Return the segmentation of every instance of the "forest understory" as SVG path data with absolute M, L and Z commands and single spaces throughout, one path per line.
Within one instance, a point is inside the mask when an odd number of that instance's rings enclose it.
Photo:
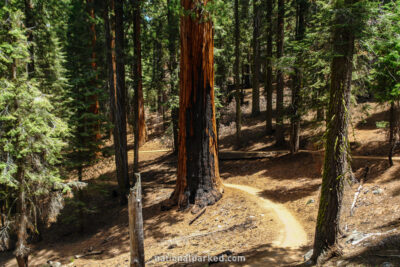
M 282 151 L 277 156 L 265 158 L 234 160 L 220 160 L 220 173 L 223 183 L 245 187 L 239 188 L 226 186 L 222 199 L 212 206 L 208 206 L 200 217 L 190 224 L 195 216 L 190 211 L 181 212 L 176 209 L 161 211 L 161 203 L 171 195 L 175 186 L 177 157 L 171 151 L 170 141 L 162 137 L 158 114 L 145 114 L 150 118 L 148 124 L 149 140 L 140 150 L 140 160 L 144 199 L 143 212 L 144 216 L 145 260 L 148 266 L 237 266 L 297 266 L 303 264 L 305 255 L 312 249 L 318 206 L 323 156 L 321 149 L 322 124 L 314 121 L 315 114 L 311 113 L 303 119 L 300 152 L 292 156 L 275 147 L 273 137 L 265 136 L 265 99 L 261 99 L 261 114 L 255 118 L 251 116 L 251 93 L 247 92 L 243 107 L 243 137 L 241 151 Z M 388 120 L 388 107 L 371 102 L 365 102 L 353 107 L 351 128 L 349 132 L 353 158 L 351 162 L 355 178 L 364 181 L 356 202 L 353 216 L 350 216 L 350 210 L 355 194 L 360 187 L 360 182 L 346 186 L 341 219 L 342 234 L 338 242 L 343 248 L 344 255 L 329 260 L 324 266 L 400 266 L 400 238 L 399 225 L 400 182 L 397 178 L 400 173 L 399 160 L 391 168 L 386 160 L 374 159 L 373 156 L 386 156 L 388 147 L 385 129 L 377 127 L 377 122 Z M 100 161 L 83 172 L 83 181 L 88 183 L 84 195 L 86 204 L 82 225 L 78 225 L 77 214 L 71 201 L 66 199 L 64 208 L 58 218 L 43 231 L 43 241 L 33 245 L 30 266 L 48 266 L 57 262 L 65 266 L 129 266 L 129 240 L 127 207 L 121 207 L 116 200 L 118 190 L 113 156 L 103 155 Z M 238 255 L 246 257 L 246 263 L 192 263 L 156 262 L 156 258 L 162 256 L 183 256 L 188 254 L 200 256 L 207 255 Z M 222 111 L 219 141 L 220 151 L 238 150 L 235 146 L 235 124 L 223 124 L 232 120 L 235 105 L 234 101 Z M 10 252 L 1 254 L 0 266 L 15 266 L 14 255 Z M 133 154 L 131 149 L 128 153 L 131 173 Z M 290 101 L 290 90 L 285 92 L 285 101 Z M 128 137 L 128 144 L 131 148 L 133 139 L 131 133 Z M 76 180 L 76 173 L 70 173 L 70 180 Z M 250 192 L 242 191 L 249 187 L 257 190 Z M 273 205 L 283 207 L 277 212 Z M 111 140 L 104 146 L 112 146 Z M 278 214 L 285 209 L 287 214 Z M 83 235 L 79 232 L 83 226 Z

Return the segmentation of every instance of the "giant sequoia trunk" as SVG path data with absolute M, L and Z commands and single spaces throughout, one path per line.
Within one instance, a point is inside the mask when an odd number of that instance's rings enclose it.
M 284 102 L 283 104 L 284 98 L 284 78 L 283 71 L 278 67 L 277 74 L 277 78 L 276 76 L 277 81 L 276 90 L 277 95 L 276 112 L 276 132 L 275 136 L 277 145 L 283 145 L 285 142 L 283 118 L 284 116 Z M 277 30 L 277 61 L 283 57 L 284 47 L 284 30 L 285 0 L 278 0 L 278 7 Z
M 87 0 L 88 11 L 91 19 L 90 26 L 90 31 L 92 36 L 91 45 L 92 54 L 91 55 L 91 67 L 94 74 L 95 74 L 92 81 L 92 84 L 94 87 L 97 86 L 97 65 L 96 44 L 97 38 L 95 24 L 95 18 L 94 5 L 93 0 Z M 99 115 L 99 106 L 98 95 L 95 93 L 90 96 L 90 101 L 91 103 L 89 108 L 89 112 L 95 115 Z M 100 130 L 100 122 L 98 121 L 94 123 L 94 141 L 97 142 L 101 139 Z
M 290 149 L 291 153 L 297 153 L 299 149 L 300 122 L 301 116 L 299 111 L 301 100 L 301 96 L 300 91 L 303 85 L 302 71 L 300 67 L 302 59 L 301 60 L 302 54 L 298 53 L 296 60 L 296 65 L 294 69 L 293 83 L 292 94 L 292 111 L 291 118 L 290 141 Z M 303 40 L 305 31 L 305 14 L 307 6 L 307 0 L 297 0 L 296 7 L 296 41 L 300 42 Z
M 237 146 L 240 146 L 241 140 L 241 116 L 240 81 L 240 29 L 239 6 L 239 0 L 235 0 L 235 8 L 234 12 L 235 20 L 235 63 L 234 67 L 235 77 L 235 91 L 236 113 L 236 138 Z
M 259 58 L 260 56 L 260 45 L 259 41 L 260 29 L 260 16 L 261 10 L 260 1 L 256 0 L 253 0 L 253 11 L 254 15 L 253 22 L 254 26 L 253 31 L 253 68 L 252 85 L 253 89 L 252 94 L 252 115 L 255 116 L 260 113 L 260 95 L 259 84 L 260 62 Z
M 267 15 L 266 13 L 267 21 L 267 46 L 266 50 L 267 50 L 266 73 L 266 77 L 265 88 L 267 96 L 266 119 L 266 133 L 271 134 L 273 130 L 272 127 L 272 95 L 273 91 L 272 82 L 273 76 L 272 72 L 272 68 L 273 40 L 272 42 L 273 37 L 272 28 L 273 30 L 272 24 L 273 0 L 267 0 Z
M 138 139 L 137 142 L 139 147 L 145 143 L 147 139 L 147 131 L 145 122 L 144 103 L 143 97 L 142 76 L 142 67 L 141 42 L 140 38 L 141 30 L 141 0 L 133 0 L 133 11 L 134 33 L 134 70 L 135 100 L 134 106 L 135 108 L 135 124 L 138 126 L 134 129 L 139 128 L 135 131 L 135 135 Z
M 356 1 L 352 0 L 338 0 L 336 6 L 338 10 L 335 18 L 333 36 L 333 53 L 335 56 L 332 61 L 331 70 L 331 76 L 330 99 L 327 117 L 327 129 L 324 166 L 321 191 L 321 195 L 318 214 L 312 259 L 315 261 L 324 251 L 331 250 L 334 254 L 339 249 L 337 245 L 337 237 L 340 231 L 339 226 L 341 205 L 342 207 L 343 185 L 345 177 L 348 170 L 348 152 L 349 148 L 348 139 L 348 125 L 350 113 L 349 109 L 350 105 L 351 84 L 352 76 L 352 66 L 354 47 L 354 34 L 351 21 L 354 17 L 351 13 L 351 5 Z
M 179 135 L 178 171 L 176 188 L 171 198 L 182 209 L 186 208 L 191 204 L 195 204 L 195 208 L 213 204 L 222 197 L 222 185 L 219 174 L 217 147 L 217 137 L 214 98 L 214 88 L 213 27 L 210 15 L 205 9 L 208 0 L 180 0 L 185 12 L 185 16 L 181 18 L 180 28 L 181 32 L 180 90 Z
M 125 73 L 123 48 L 124 44 L 123 17 L 123 0 L 117 0 L 114 5 L 114 0 L 110 0 L 111 10 L 114 10 L 115 16 L 110 20 L 114 22 L 110 24 L 108 6 L 106 6 L 105 17 L 107 52 L 107 58 L 110 100 L 110 104 L 114 128 L 114 132 L 113 136 L 114 140 L 115 158 L 117 177 L 120 193 L 120 204 L 127 204 L 127 195 L 130 187 L 129 180 L 129 176 L 127 152 L 126 119 L 126 104 Z

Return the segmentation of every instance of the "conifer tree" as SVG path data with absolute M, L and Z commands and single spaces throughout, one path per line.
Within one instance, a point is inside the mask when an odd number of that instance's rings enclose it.
M 54 110 L 47 96 L 39 90 L 35 81 L 28 79 L 27 64 L 31 58 L 23 21 L 23 14 L 14 3 L 0 3 L 0 47 L 3 52 L 0 58 L 0 169 L 0 184 L 1 196 L 12 200 L 6 208 L 10 217 L 6 218 L 8 222 L 15 221 L 13 224 L 9 223 L 7 227 L 14 228 L 17 234 L 17 241 L 15 253 L 17 261 L 19 267 L 27 267 L 30 250 L 27 242 L 28 236 L 28 229 L 35 231 L 35 219 L 38 214 L 38 204 L 49 200 L 52 191 L 68 189 L 61 181 L 56 165 L 60 162 L 61 151 L 65 144 L 64 139 L 67 134 L 67 126 L 64 121 L 54 115 Z

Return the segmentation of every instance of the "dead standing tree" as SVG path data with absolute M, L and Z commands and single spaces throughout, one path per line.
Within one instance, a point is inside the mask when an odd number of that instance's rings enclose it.
M 140 173 L 135 173 L 136 179 L 136 185 L 132 188 L 128 198 L 129 225 L 130 243 L 130 257 L 131 255 L 130 264 L 131 267 L 145 267 L 144 256 L 144 237 L 143 226 L 142 203 L 141 180 Z

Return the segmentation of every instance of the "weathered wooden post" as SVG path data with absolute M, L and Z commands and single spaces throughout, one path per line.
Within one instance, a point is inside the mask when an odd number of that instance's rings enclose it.
M 142 205 L 141 180 L 140 173 L 135 173 L 136 181 L 135 187 L 131 188 L 128 200 L 129 223 L 130 245 L 130 257 L 131 255 L 130 264 L 131 267 L 145 267 L 144 258 L 144 239 L 143 226 Z

